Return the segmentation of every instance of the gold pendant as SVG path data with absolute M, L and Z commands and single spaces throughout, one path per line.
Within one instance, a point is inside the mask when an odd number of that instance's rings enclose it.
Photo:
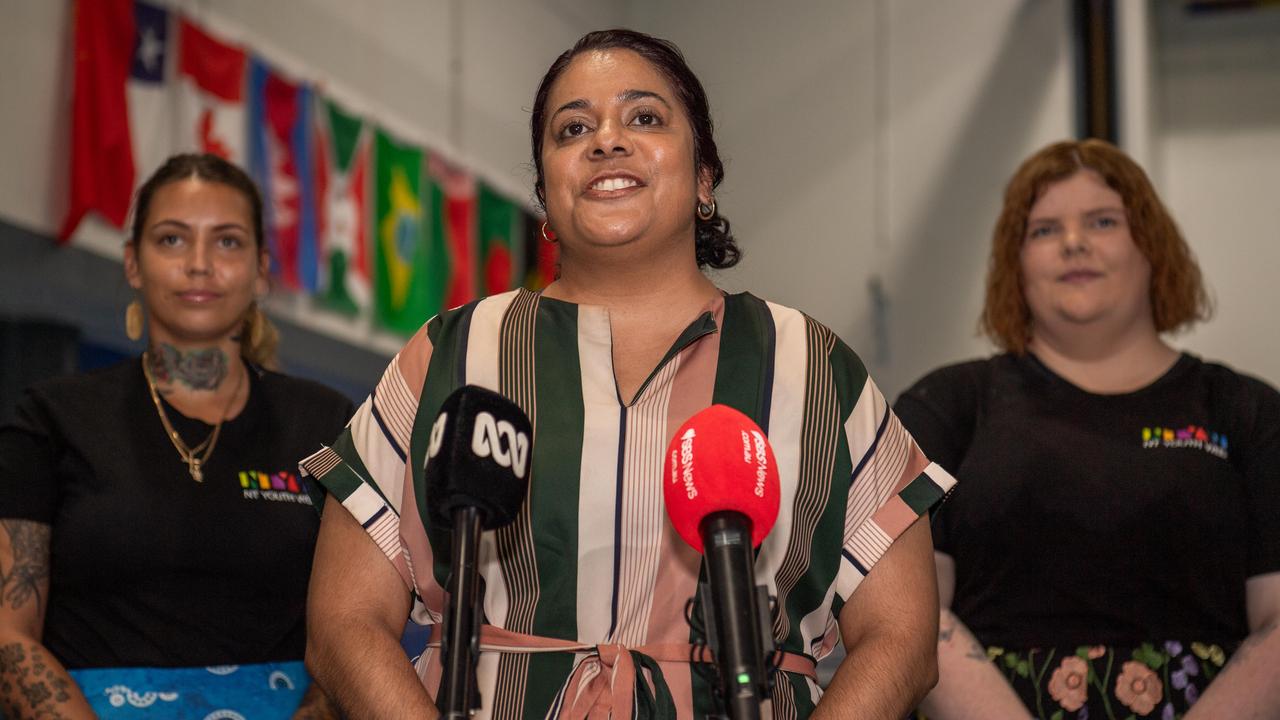
M 199 482 L 203 482 L 203 475 L 201 465 L 201 461 L 197 458 L 192 458 L 189 462 L 189 471 L 194 481 Z

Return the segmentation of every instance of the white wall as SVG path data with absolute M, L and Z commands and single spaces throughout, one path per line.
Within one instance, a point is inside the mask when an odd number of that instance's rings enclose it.
M 1153 178 L 1199 260 L 1218 307 L 1213 321 L 1174 341 L 1207 358 L 1216 358 L 1280 387 L 1280 321 L 1276 320 L 1277 272 L 1280 267 L 1280 8 L 1208 15 L 1188 15 L 1175 3 L 1155 3 L 1157 121 L 1154 139 L 1159 167 Z
M 986 0 L 981 3 L 944 3 L 933 0 L 825 0 L 801 3 L 660 0 L 631 6 L 631 21 L 636 27 L 668 37 L 681 46 L 710 93 L 720 148 L 729 165 L 720 200 L 746 252 L 742 266 L 721 279 L 727 287 L 741 288 L 805 310 L 830 326 L 862 355 L 889 398 L 933 366 L 989 352 L 989 345 L 975 336 L 991 228 L 1000 206 L 1003 184 L 1022 158 L 1040 146 L 1073 134 L 1069 9 L 1066 0 Z M 883 302 L 874 300 L 869 284 L 879 277 Z

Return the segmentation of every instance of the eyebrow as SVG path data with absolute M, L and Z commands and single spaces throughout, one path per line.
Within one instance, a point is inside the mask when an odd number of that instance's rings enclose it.
M 1085 211 L 1082 215 L 1087 216 L 1091 216 L 1106 213 L 1117 212 L 1123 214 L 1127 212 L 1123 207 L 1105 206 Z M 1058 216 L 1048 216 L 1050 217 L 1030 218 L 1027 219 L 1028 224 L 1035 223 L 1058 222 Z
M 181 221 L 174 219 L 163 219 L 153 224 L 150 229 L 154 230 L 166 225 L 172 225 L 184 230 L 190 230 L 191 226 Z M 233 223 L 222 223 L 212 227 L 213 231 L 239 230 L 244 232 L 248 232 L 247 228 L 241 224 L 232 222 Z
M 670 103 L 660 94 L 654 91 L 635 89 L 629 89 L 621 92 L 617 97 L 618 102 L 632 102 L 644 99 L 655 99 L 670 109 Z M 563 104 L 552 113 L 551 117 L 553 118 L 560 113 L 569 110 L 584 110 L 591 107 L 591 103 L 585 99 L 579 98 Z

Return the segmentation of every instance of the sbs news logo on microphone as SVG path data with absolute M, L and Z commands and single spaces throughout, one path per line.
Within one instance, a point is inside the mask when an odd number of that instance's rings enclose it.
M 687 498 L 692 501 L 699 495 L 694 472 L 694 441 L 697 435 L 696 428 L 689 428 L 681 435 L 678 450 L 673 443 L 669 464 L 672 484 L 682 484 Z M 757 429 L 740 429 L 742 448 L 742 462 L 747 465 L 754 465 L 754 482 L 753 493 L 757 498 L 764 498 L 770 462 L 766 437 Z
M 488 411 L 480 411 L 475 417 L 470 447 L 473 454 L 481 459 L 490 457 L 501 467 L 511 469 L 516 478 L 524 479 L 527 472 L 530 441 L 526 433 L 518 430 L 509 421 L 496 419 Z M 448 413 L 441 413 L 432 427 L 428 448 L 428 458 L 434 458 L 439 454 L 449 419 Z

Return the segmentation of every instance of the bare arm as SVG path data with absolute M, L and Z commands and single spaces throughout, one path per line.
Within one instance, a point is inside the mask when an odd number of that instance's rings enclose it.
M 921 705 L 928 717 L 942 720 L 978 720 L 1012 718 L 1030 718 L 1031 714 L 989 658 L 982 645 L 963 623 L 950 610 L 955 584 L 955 564 L 950 555 L 934 553 L 941 610 L 937 649 L 940 680 Z
M 0 662 L 0 707 L 6 717 L 16 720 L 30 718 L 93 718 L 94 714 L 83 695 L 63 667 L 41 644 L 43 626 L 48 597 L 50 525 L 28 520 L 0 519 Z
M 937 627 L 937 599 L 927 516 L 912 525 L 894 542 L 842 608 L 839 618 L 840 629 L 847 653 L 813 715 L 814 719 L 849 717 L 896 720 L 905 716 L 937 681 L 937 668 L 933 642 Z
M 1251 632 L 1223 670 L 1211 683 L 1199 700 L 1187 713 L 1186 720 L 1197 720 L 1213 718 L 1235 718 L 1245 720 L 1280 717 L 1280 605 L 1280 571 L 1250 578 L 1246 584 L 1246 602 Z
M 330 701 L 323 690 L 317 682 L 313 682 L 309 687 L 292 716 L 292 720 L 340 720 L 336 709 Z
M 305 660 L 309 671 L 346 716 L 353 718 L 435 718 L 439 713 L 398 642 L 410 610 L 410 596 L 401 578 L 374 542 L 340 503 L 329 495 L 323 512 L 308 596 L 308 643 Z

